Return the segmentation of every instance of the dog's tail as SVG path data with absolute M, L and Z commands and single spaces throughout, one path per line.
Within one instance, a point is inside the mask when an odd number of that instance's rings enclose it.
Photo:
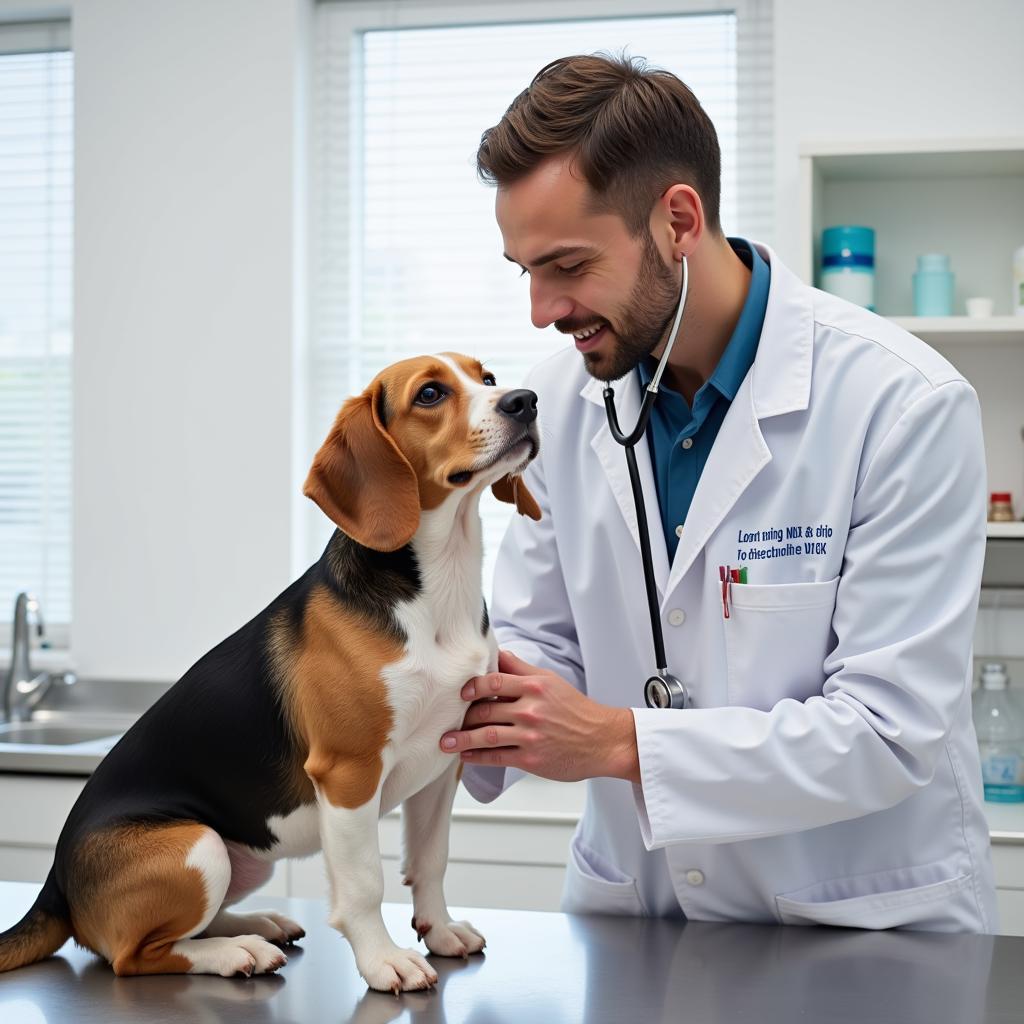
M 21 921 L 0 935 L 0 972 L 12 970 L 35 962 L 49 956 L 61 947 L 72 934 L 69 907 L 57 884 L 52 868 L 34 904 Z

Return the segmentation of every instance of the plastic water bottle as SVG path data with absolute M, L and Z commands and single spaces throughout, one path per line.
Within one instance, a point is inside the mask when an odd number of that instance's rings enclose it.
M 995 802 L 1024 802 L 1024 720 L 1009 699 L 1007 691 L 1008 678 L 1005 666 L 1000 663 L 986 663 L 982 668 L 980 689 L 974 698 L 973 715 L 980 751 L 985 800 Z

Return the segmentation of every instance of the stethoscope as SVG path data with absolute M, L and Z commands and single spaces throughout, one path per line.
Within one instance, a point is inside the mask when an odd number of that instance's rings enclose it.
M 636 512 L 648 604 L 655 651 L 656 673 L 648 678 L 644 686 L 644 696 L 647 707 L 682 709 L 688 704 L 687 690 L 682 682 L 668 671 L 666 660 L 645 506 L 634 447 L 644 434 L 658 390 L 658 386 L 677 336 L 686 300 L 688 284 L 687 260 L 684 254 L 682 258 L 682 280 L 679 301 L 674 323 L 663 354 L 653 377 L 646 389 L 636 426 L 627 437 L 620 430 L 614 405 L 614 391 L 607 382 L 603 394 L 610 430 L 615 440 L 625 448 Z

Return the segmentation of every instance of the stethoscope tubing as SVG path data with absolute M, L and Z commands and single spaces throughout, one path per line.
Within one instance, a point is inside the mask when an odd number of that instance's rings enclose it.
M 625 448 L 631 486 L 637 517 L 637 526 L 644 572 L 646 593 L 651 624 L 656 666 L 659 674 L 664 675 L 668 673 L 650 540 L 645 504 L 635 452 L 635 445 L 644 435 L 661 378 L 678 335 L 688 290 L 688 269 L 686 257 L 683 256 L 680 295 L 672 329 L 656 371 L 645 392 L 636 425 L 628 435 L 621 432 L 614 404 L 614 391 L 607 382 L 603 394 L 610 432 L 616 441 Z

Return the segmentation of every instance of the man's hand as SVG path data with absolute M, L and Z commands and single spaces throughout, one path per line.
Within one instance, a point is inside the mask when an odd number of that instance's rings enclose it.
M 558 781 L 575 781 L 604 775 L 641 782 L 633 716 L 629 709 L 607 707 L 588 698 L 556 673 L 532 666 L 509 651 L 499 651 L 498 672 L 470 679 L 461 691 L 464 699 L 473 701 L 466 714 L 461 731 L 448 733 L 441 738 L 441 749 L 447 753 L 458 753 L 465 763 L 518 768 L 535 775 Z

